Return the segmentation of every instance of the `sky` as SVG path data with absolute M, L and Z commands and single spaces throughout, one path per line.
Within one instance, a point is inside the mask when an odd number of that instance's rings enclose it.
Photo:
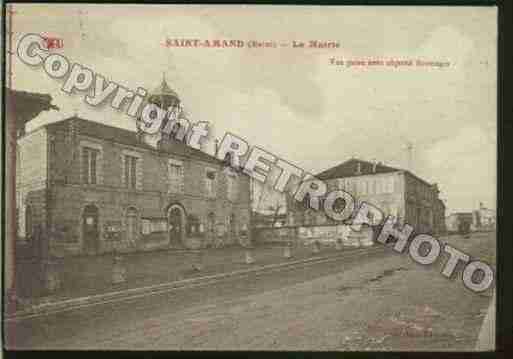
M 488 208 L 496 208 L 496 156 L 497 12 L 495 7 L 375 7 L 277 6 L 89 5 L 15 4 L 14 43 L 25 33 L 39 33 L 63 38 L 64 48 L 55 51 L 130 89 L 142 87 L 150 91 L 159 85 L 164 74 L 168 84 L 178 93 L 191 121 L 210 121 L 213 136 L 220 138 L 229 131 L 313 174 L 318 173 L 353 157 L 408 169 L 429 182 L 438 184 L 447 207 L 446 213 L 475 210 L 481 201 Z M 63 81 L 50 78 L 41 67 L 32 68 L 13 57 L 13 87 L 22 90 L 49 93 L 60 110 L 43 113 L 27 125 L 27 130 L 77 114 L 81 117 L 119 127 L 135 130 L 135 122 L 123 112 L 107 107 L 94 108 L 84 103 L 85 91 L 69 95 L 60 90 Z M 167 38 L 185 38 L 271 41 L 286 43 L 314 40 L 339 42 L 340 47 L 327 49 L 281 47 L 275 48 L 172 48 L 163 46 Z M 330 63 L 331 58 L 339 60 L 405 59 L 450 62 L 448 67 L 337 66 Z M 408 142 L 412 144 L 411 161 L 407 149 Z

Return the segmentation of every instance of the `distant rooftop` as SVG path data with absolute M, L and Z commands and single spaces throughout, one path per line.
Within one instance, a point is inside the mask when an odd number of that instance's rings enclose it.
M 384 164 L 379 163 L 373 164 L 375 163 L 354 158 L 351 158 L 341 164 L 331 168 L 322 172 L 316 176 L 319 179 L 324 180 L 365 175 L 374 174 L 385 173 L 389 173 L 393 172 L 402 171 L 401 169 L 383 165 Z M 375 165 L 375 171 L 372 170 Z M 360 167 L 358 173 L 358 166 Z
M 321 180 L 326 180 L 340 178 L 354 177 L 358 176 L 380 174 L 398 172 L 404 172 L 409 174 L 420 181 L 430 186 L 434 185 L 419 177 L 410 171 L 390 166 L 387 166 L 379 162 L 375 163 L 355 158 L 351 158 L 341 164 L 324 171 L 315 176 L 317 178 Z M 358 173 L 358 166 L 360 167 Z

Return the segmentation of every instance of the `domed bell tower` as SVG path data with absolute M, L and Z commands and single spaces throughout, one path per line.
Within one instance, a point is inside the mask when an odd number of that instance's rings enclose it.
M 167 111 L 169 107 L 180 106 L 180 100 L 178 94 L 173 90 L 169 86 L 166 81 L 165 77 L 163 77 L 161 84 L 153 91 L 148 98 L 148 102 L 157 105 Z
M 178 95 L 174 90 L 170 88 L 166 81 L 165 76 L 163 76 L 162 81 L 159 86 L 152 91 L 148 97 L 147 102 L 158 106 L 165 111 L 177 111 L 177 116 L 180 116 L 181 107 L 181 103 L 180 99 Z M 162 122 L 160 128 L 160 132 L 157 139 L 153 135 L 151 141 L 155 145 L 159 146 L 162 140 L 168 140 L 175 137 L 174 136 L 175 129 L 174 128 L 170 135 L 162 136 L 162 131 L 166 126 L 169 120 L 168 115 Z M 144 139 L 147 141 L 150 139 L 146 138 Z M 144 134 L 140 132 L 140 136 Z

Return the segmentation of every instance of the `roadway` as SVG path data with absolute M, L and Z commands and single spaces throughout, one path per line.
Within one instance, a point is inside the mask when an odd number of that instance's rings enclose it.
M 378 244 L 364 255 L 350 255 L 334 261 L 320 262 L 313 265 L 293 267 L 278 272 L 256 273 L 208 284 L 119 302 L 109 303 L 7 323 L 8 347 L 15 349 L 114 349 L 137 350 L 195 350 L 199 349 L 252 350 L 473 350 L 493 291 L 477 294 L 466 289 L 458 279 L 449 280 L 440 275 L 440 264 L 427 267 L 417 265 L 406 255 L 400 255 Z M 447 238 L 448 242 L 491 264 L 495 262 L 495 233 L 473 235 L 468 238 L 453 236 Z

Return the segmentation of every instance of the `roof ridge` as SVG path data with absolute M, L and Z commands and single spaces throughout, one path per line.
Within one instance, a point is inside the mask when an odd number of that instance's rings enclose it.
M 376 174 L 383 173 L 387 173 L 400 171 L 404 171 L 403 169 L 385 165 L 380 162 L 373 162 L 353 157 L 345 161 L 340 164 L 327 169 L 323 171 L 315 176 L 320 179 L 327 179 L 347 177 Z M 351 165 L 354 162 L 363 164 L 362 168 L 361 168 L 359 173 L 355 172 L 355 171 Z M 376 166 L 373 170 L 369 172 L 369 167 L 376 165 Z
M 101 139 L 113 141 L 122 144 L 148 149 L 165 153 L 172 153 L 172 152 L 163 148 L 157 148 L 150 145 L 143 141 L 137 140 L 137 131 L 134 131 L 104 123 L 83 118 L 76 115 L 74 115 L 62 120 L 46 124 L 43 126 L 49 126 L 58 124 L 72 120 L 78 120 L 88 125 L 106 127 L 123 134 L 123 133 L 132 137 L 124 142 L 118 138 L 117 138 L 106 137 L 104 132 L 99 135 L 89 133 L 88 136 L 95 136 Z M 183 147 L 185 156 L 190 155 L 202 160 L 207 160 L 221 163 L 223 162 L 216 157 L 199 149 L 186 145 L 188 144 L 177 142 Z M 176 153 L 180 154 L 181 151 Z

